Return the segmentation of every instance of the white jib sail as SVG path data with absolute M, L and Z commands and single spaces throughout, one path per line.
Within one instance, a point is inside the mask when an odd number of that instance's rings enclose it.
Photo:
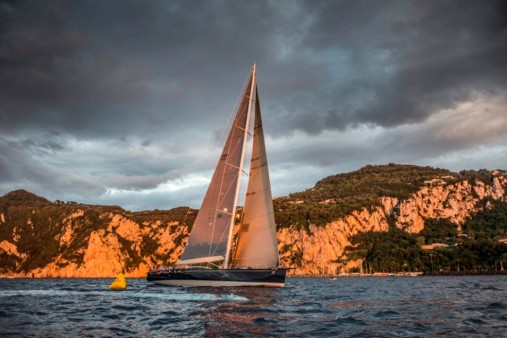
M 232 263 L 232 267 L 246 268 L 273 268 L 278 266 L 279 262 L 279 258 L 276 234 L 276 228 L 272 198 L 264 136 L 258 94 L 256 89 L 255 116 L 253 146 L 249 180 L 248 183 L 242 222 L 239 229 L 237 243 L 234 256 Z

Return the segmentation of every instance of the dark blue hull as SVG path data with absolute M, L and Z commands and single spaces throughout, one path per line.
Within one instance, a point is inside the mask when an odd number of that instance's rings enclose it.
M 256 286 L 279 287 L 284 287 L 285 283 L 286 269 L 200 269 L 190 268 L 188 269 L 176 269 L 169 271 L 158 272 L 154 271 L 148 273 L 147 280 L 161 285 L 178 286 Z

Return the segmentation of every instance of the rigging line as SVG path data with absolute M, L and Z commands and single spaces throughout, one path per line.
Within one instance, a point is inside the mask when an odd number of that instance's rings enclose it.
M 248 175 L 248 174 L 244 169 L 240 168 L 239 167 L 229 163 L 225 163 L 225 165 L 227 165 L 241 171 L 243 174 Z
M 245 132 L 251 137 L 253 137 L 252 133 L 247 129 L 249 128 L 244 128 L 240 126 L 236 125 L 235 124 L 235 128 L 237 128 L 243 131 L 244 132 Z
M 183 220 L 182 225 L 185 225 L 185 222 L 188 216 L 189 212 L 191 208 L 192 207 L 188 207 L 186 214 Z

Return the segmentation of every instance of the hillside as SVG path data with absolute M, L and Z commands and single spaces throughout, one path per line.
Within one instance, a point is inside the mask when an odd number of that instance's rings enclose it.
M 433 180 L 437 180 L 446 186 L 459 182 L 467 181 L 471 183 L 482 182 L 487 185 L 494 182 L 494 174 L 488 170 L 472 171 L 463 171 L 459 173 L 454 173 L 444 169 L 406 165 L 389 164 L 376 166 L 368 165 L 354 172 L 329 176 L 317 182 L 314 188 L 274 200 L 277 221 L 280 227 L 293 227 L 297 225 L 307 228 L 310 223 L 319 226 L 323 226 L 334 220 L 341 218 L 365 207 L 374 207 L 381 206 L 383 198 L 388 197 L 400 200 L 408 199 L 421 188 Z M 497 175 L 505 175 L 505 172 L 497 171 Z
M 390 164 L 379 166 L 367 166 L 350 173 L 335 175 L 322 179 L 311 189 L 274 200 L 282 265 L 295 267 L 295 274 L 332 274 L 338 272 L 364 270 L 377 272 L 382 270 L 427 271 L 435 268 L 433 259 L 437 253 L 442 257 L 457 254 L 451 250 L 423 251 L 422 246 L 443 240 L 467 249 L 466 253 L 475 255 L 485 250 L 497 264 L 507 264 L 507 246 L 498 241 L 506 237 L 507 201 L 507 179 L 505 171 L 464 171 L 457 173 L 429 167 Z M 48 277 L 109 277 L 124 269 L 128 276 L 144 276 L 150 266 L 173 263 L 178 259 L 197 211 L 183 207 L 162 211 L 128 212 L 117 206 L 98 206 L 59 201 L 53 202 L 20 189 L 0 197 L 0 275 Z M 486 267 L 490 261 L 479 263 L 477 259 L 466 268 Z M 451 269 L 451 258 L 445 266 L 442 259 L 439 266 Z M 387 268 L 386 261 L 399 262 Z M 385 244 L 384 249 L 378 251 L 379 243 Z M 484 241 L 477 248 L 477 241 Z
M 188 224 L 192 224 L 197 212 L 184 206 L 166 211 L 128 212 L 117 206 L 104 206 L 80 204 L 73 202 L 52 202 L 23 190 L 17 190 L 9 193 L 0 198 L 0 274 L 10 275 L 78 277 L 100 277 L 111 276 L 124 269 L 134 275 L 142 275 L 147 271 L 149 266 L 159 262 L 175 260 L 173 256 L 181 251 L 181 244 L 188 234 Z

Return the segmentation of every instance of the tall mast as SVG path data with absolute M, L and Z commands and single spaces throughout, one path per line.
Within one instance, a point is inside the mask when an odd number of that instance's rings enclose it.
M 240 164 L 239 169 L 239 174 L 243 173 L 244 159 L 245 149 L 247 141 L 248 132 L 249 128 L 252 103 L 254 99 L 254 93 L 256 78 L 256 64 L 253 64 L 252 69 L 252 78 L 250 91 L 249 96 L 249 100 L 247 112 L 246 123 L 244 133 L 243 148 L 242 148 Z M 241 184 L 241 179 L 238 179 L 238 182 L 236 188 L 234 203 L 232 211 L 232 216 L 229 231 L 228 241 L 226 254 L 224 262 L 224 269 L 228 268 L 231 259 L 230 254 L 232 243 L 232 236 L 234 227 L 236 212 L 237 202 L 240 188 Z

